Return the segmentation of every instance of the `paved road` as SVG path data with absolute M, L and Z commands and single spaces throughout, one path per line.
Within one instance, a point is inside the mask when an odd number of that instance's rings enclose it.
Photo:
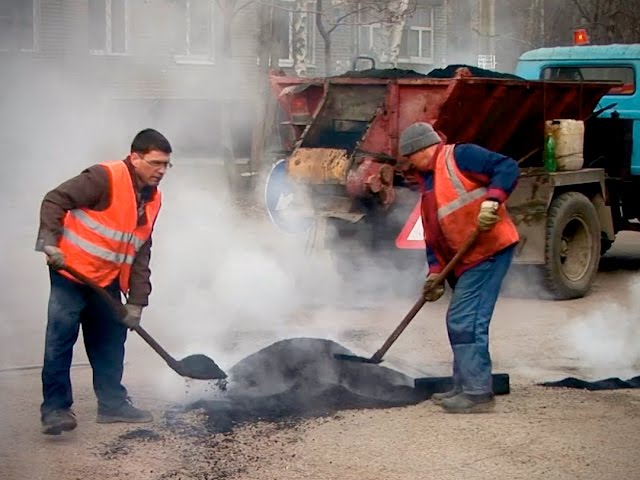
M 90 370 L 81 366 L 72 370 L 80 428 L 72 434 L 56 440 L 39 435 L 39 369 L 0 373 L 0 479 L 79 479 L 96 470 L 103 479 L 234 478 L 434 478 L 589 478 L 640 478 L 636 458 L 639 446 L 640 398 L 636 391 L 591 393 L 543 389 L 534 383 L 571 375 L 586 378 L 637 375 L 640 371 L 638 304 L 640 297 L 640 235 L 624 233 L 604 260 L 593 291 L 587 298 L 562 303 L 512 297 L 500 299 L 492 326 L 492 353 L 496 371 L 510 373 L 514 392 L 500 400 L 497 414 L 470 419 L 445 416 L 431 404 L 384 411 L 345 412 L 331 418 L 312 421 L 290 428 L 256 425 L 240 430 L 223 442 L 218 438 L 176 433 L 163 419 L 162 413 L 173 404 L 212 395 L 205 385 L 186 386 L 134 335 L 128 342 L 126 381 L 135 400 L 153 409 L 158 421 L 149 427 L 157 437 L 136 433 L 133 440 L 123 440 L 135 427 L 96 425 Z M 285 337 L 306 336 L 334 339 L 360 353 L 369 354 L 377 349 L 411 305 L 413 300 L 377 296 L 348 309 L 330 303 L 348 288 L 337 281 L 326 256 L 307 258 L 298 238 L 276 236 L 268 224 L 246 222 L 247 216 L 230 213 L 208 187 L 183 189 L 186 178 L 168 182 L 166 191 L 181 191 L 168 204 L 158 228 L 153 267 L 155 286 L 152 305 L 145 313 L 144 323 L 177 357 L 198 351 L 210 355 L 226 368 L 246 355 Z M 10 253 L 2 270 L 0 368 L 41 364 L 47 289 L 42 259 L 32 251 L 38 201 L 7 212 L 11 231 L 0 240 L 0 247 Z M 425 308 L 389 352 L 387 364 L 414 376 L 449 374 L 450 357 L 443 321 L 447 298 Z M 384 285 L 385 278 L 366 272 L 366 281 Z M 80 366 L 86 359 L 79 342 L 75 360 Z M 196 414 L 184 418 L 191 425 L 203 425 Z

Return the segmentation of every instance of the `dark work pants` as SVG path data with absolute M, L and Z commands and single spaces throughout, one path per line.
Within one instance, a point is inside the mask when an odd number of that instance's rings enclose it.
M 98 402 L 99 409 L 108 409 L 120 407 L 127 400 L 127 391 L 121 383 L 125 350 L 124 346 L 128 329 L 118 321 L 111 307 L 86 286 L 69 280 L 51 269 L 50 273 L 51 289 L 48 308 L 48 320 L 46 332 L 44 364 L 42 372 L 43 398 L 41 413 L 46 413 L 56 409 L 69 409 L 73 402 L 70 372 L 74 345 L 78 337 L 80 325 L 82 326 L 85 347 L 93 372 L 93 386 Z M 120 301 L 119 285 L 117 281 L 106 289 L 112 296 Z
M 481 263 L 464 272 L 456 281 L 447 315 L 447 330 L 454 357 L 453 378 L 456 387 L 469 394 L 486 394 L 492 392 L 492 365 L 489 350 L 489 325 L 500 290 L 502 282 L 510 266 L 515 247 L 508 247 Z

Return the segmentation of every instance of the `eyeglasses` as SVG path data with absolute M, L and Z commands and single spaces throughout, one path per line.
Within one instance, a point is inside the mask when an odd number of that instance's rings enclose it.
M 154 168 L 159 169 L 165 167 L 169 169 L 173 167 L 173 165 L 170 161 L 158 160 L 148 160 L 144 158 L 143 157 L 143 161 L 144 161 Z

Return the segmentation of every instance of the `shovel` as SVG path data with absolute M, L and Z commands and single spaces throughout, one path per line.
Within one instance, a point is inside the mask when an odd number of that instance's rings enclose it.
M 335 358 L 340 360 L 374 364 L 378 364 L 382 362 L 383 357 L 397 339 L 421 309 L 427 301 L 423 294 L 419 300 L 418 300 L 378 351 L 376 351 L 372 357 L 368 358 L 359 356 L 343 354 L 334 354 Z M 434 287 L 444 282 L 447 277 L 461 258 L 475 242 L 480 232 L 476 229 L 465 243 L 443 269 L 441 273 L 437 274 L 432 285 Z
M 138 325 L 133 328 L 154 351 L 163 358 L 169 367 L 181 376 L 201 380 L 221 380 L 227 377 L 226 373 L 220 369 L 216 363 L 210 358 L 202 354 L 196 354 L 188 356 L 179 361 L 175 359 L 142 327 Z M 81 273 L 69 266 L 65 266 L 61 268 L 66 271 L 78 280 L 88 286 L 106 302 L 116 313 L 120 320 L 124 318 L 127 314 L 125 306 L 114 298 L 105 290 Z

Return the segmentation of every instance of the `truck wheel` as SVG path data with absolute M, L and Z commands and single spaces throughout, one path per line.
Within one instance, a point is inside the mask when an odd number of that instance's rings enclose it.
M 596 276 L 600 255 L 601 245 L 599 220 L 595 208 L 588 198 L 581 193 L 569 192 L 561 195 L 554 199 L 548 212 L 545 254 L 545 274 L 547 287 L 556 299 L 570 299 L 582 297 L 588 293 Z

